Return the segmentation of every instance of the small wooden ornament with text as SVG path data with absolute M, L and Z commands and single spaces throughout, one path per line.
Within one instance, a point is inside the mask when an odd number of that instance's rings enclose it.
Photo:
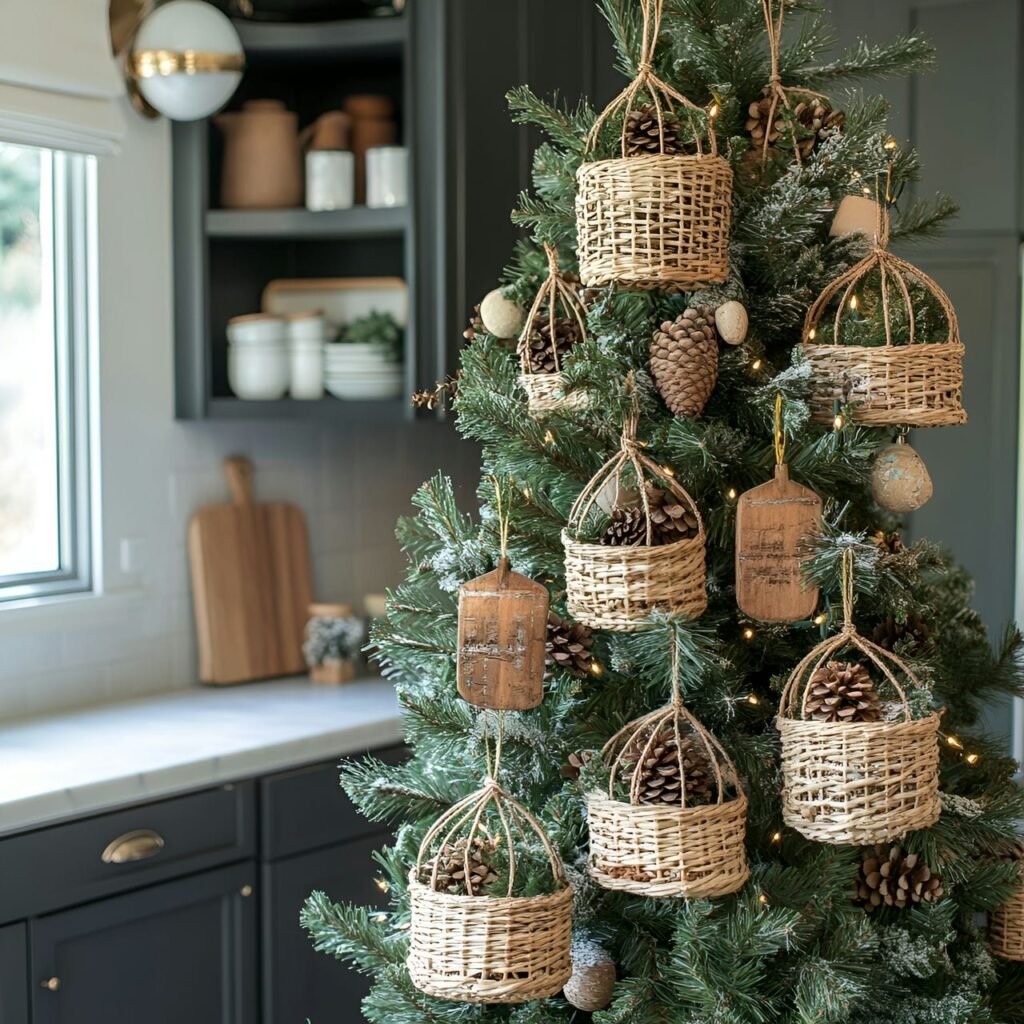
M 801 571 L 801 559 L 806 556 L 806 541 L 820 530 L 822 499 L 813 491 L 790 480 L 787 464 L 776 464 L 774 479 L 744 493 L 738 500 L 736 519 L 736 586 L 737 604 L 743 613 L 753 619 L 769 622 L 789 622 L 807 618 L 814 613 L 818 601 L 818 587 L 804 587 Z
M 549 594 L 543 585 L 511 570 L 507 557 L 501 557 L 497 569 L 462 585 L 459 594 L 457 679 L 459 695 L 474 705 L 497 710 L 526 710 L 537 706 L 542 702 Z

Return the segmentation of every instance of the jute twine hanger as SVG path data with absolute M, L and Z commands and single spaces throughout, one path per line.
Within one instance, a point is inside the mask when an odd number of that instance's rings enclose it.
M 777 18 L 772 16 L 772 0 L 761 0 L 769 44 L 771 63 L 771 70 L 767 89 L 771 98 L 761 156 L 761 166 L 765 166 L 768 156 L 771 132 L 780 103 L 791 116 L 789 127 L 794 148 L 795 162 L 802 167 L 802 159 L 799 149 L 795 126 L 792 122 L 793 109 L 788 94 L 792 93 L 812 99 L 825 99 L 822 93 L 802 87 L 787 87 L 782 84 L 780 68 L 780 54 L 782 31 L 786 0 L 779 0 Z
M 659 131 L 659 152 L 664 155 L 664 118 L 666 113 L 672 113 L 673 103 L 686 110 L 692 119 L 697 114 L 708 118 L 709 156 L 717 156 L 717 143 L 711 117 L 705 109 L 695 104 L 655 74 L 652 65 L 660 31 L 664 0 L 640 0 L 643 23 L 643 34 L 636 76 L 605 108 L 595 122 L 586 139 L 585 152 L 591 151 L 596 143 L 601 129 L 611 116 L 622 109 L 621 154 L 624 159 L 627 154 L 627 121 L 638 95 L 643 92 L 650 96 L 657 115 Z M 705 155 L 700 132 L 694 132 L 698 157 Z
M 586 341 L 586 324 L 585 311 L 574 286 L 567 282 L 559 268 L 557 247 L 545 241 L 543 246 L 547 261 L 548 275 L 539 289 L 529 310 L 520 335 L 518 348 L 524 373 L 532 373 L 529 361 L 529 350 L 530 340 L 538 315 L 546 302 L 548 310 L 548 321 L 551 331 L 551 348 L 556 373 L 561 371 L 557 341 L 554 330 L 558 301 L 562 303 L 563 310 L 575 321 L 579 331 L 579 342 Z
M 486 763 L 486 775 L 481 788 L 453 805 L 429 830 L 422 841 L 417 858 L 417 878 L 421 873 L 430 851 L 439 838 L 438 850 L 464 838 L 463 865 L 468 886 L 472 877 L 471 855 L 473 839 L 479 837 L 490 842 L 491 837 L 484 823 L 484 816 L 489 806 L 494 807 L 506 845 L 509 870 L 506 897 L 513 897 L 517 869 L 516 834 L 528 843 L 530 831 L 541 841 L 554 878 L 559 883 L 566 881 L 561 860 L 538 820 L 498 783 L 504 731 L 504 711 L 499 711 L 493 758 L 485 713 L 483 735 Z M 431 888 L 436 888 L 441 858 L 434 856 L 430 871 L 429 883 Z

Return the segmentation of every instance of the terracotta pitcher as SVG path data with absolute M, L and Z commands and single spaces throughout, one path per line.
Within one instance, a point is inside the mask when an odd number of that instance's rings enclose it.
M 286 109 L 282 102 L 274 100 L 250 100 L 243 104 L 241 111 L 221 113 L 213 119 L 223 133 L 225 141 L 221 188 L 221 205 L 226 208 L 271 208 L 300 206 L 303 201 L 303 166 L 297 114 Z
M 350 115 L 341 110 L 331 110 L 322 114 L 303 131 L 300 137 L 310 150 L 349 150 L 349 136 L 352 119 Z

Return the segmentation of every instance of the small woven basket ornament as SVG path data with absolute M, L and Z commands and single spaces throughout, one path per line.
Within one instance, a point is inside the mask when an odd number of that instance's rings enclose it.
M 684 706 L 680 697 L 674 656 L 673 661 L 673 698 L 670 705 L 627 724 L 606 745 L 601 753 L 610 770 L 608 792 L 592 791 L 588 796 L 591 875 L 601 887 L 651 897 L 710 898 L 734 892 L 743 887 L 749 875 L 745 852 L 747 800 L 734 766 L 718 742 Z M 644 766 L 670 731 L 674 740 L 680 785 L 679 802 L 641 802 Z M 707 760 L 715 797 L 708 803 L 688 804 L 684 749 L 687 745 Z M 629 803 L 616 798 L 616 789 L 627 784 L 628 773 Z
M 407 965 L 413 985 L 430 995 L 455 1001 L 494 1004 L 510 1004 L 551 997 L 559 992 L 571 975 L 572 894 L 560 859 L 536 818 L 497 783 L 497 764 L 481 789 L 455 804 L 432 827 L 424 838 L 409 880 L 411 911 L 410 942 Z M 471 878 L 470 851 L 474 841 L 504 842 L 509 865 L 505 896 L 473 895 L 437 891 L 440 850 L 456 847 L 466 850 L 465 878 Z M 517 875 L 516 834 L 523 838 L 532 833 L 542 846 L 556 889 L 550 894 L 531 896 L 514 896 Z M 496 836 L 490 834 L 487 827 L 488 810 L 498 824 Z
M 706 533 L 699 510 L 689 494 L 641 451 L 636 439 L 638 412 L 635 403 L 623 426 L 620 450 L 600 468 L 575 501 L 561 539 L 564 545 L 568 614 L 589 627 L 627 632 L 642 628 L 654 611 L 697 618 L 707 607 L 705 556 Z M 646 524 L 646 543 L 624 546 L 584 542 L 576 539 L 593 508 L 610 489 L 617 495 L 635 495 L 643 507 Z M 655 480 L 693 513 L 697 520 L 697 535 L 671 543 L 654 546 L 650 504 L 644 480 Z M 629 468 L 634 480 L 624 486 L 623 473 Z
M 989 943 L 992 953 L 1003 959 L 1024 963 L 1024 880 L 1022 880 L 1012 896 L 1004 904 L 990 913 L 988 933 Z M 1020 864 L 1024 859 L 1024 846 L 1018 844 L 1012 859 Z
M 559 270 L 557 248 L 545 243 L 549 272 L 534 299 L 520 335 L 518 348 L 521 364 L 520 385 L 527 394 L 529 412 L 536 419 L 558 410 L 585 408 L 590 402 L 586 391 L 567 391 L 554 330 L 557 319 L 562 316 L 573 322 L 578 332 L 577 344 L 586 340 L 585 311 L 574 286 L 566 280 Z M 530 341 L 539 318 L 544 312 L 547 316 L 547 322 L 551 327 L 551 354 L 555 369 L 551 373 L 537 372 L 532 366 L 530 356 Z
M 810 404 L 813 422 L 832 424 L 838 403 L 850 404 L 853 422 L 870 426 L 931 427 L 966 423 L 967 416 L 962 404 L 964 346 L 960 340 L 956 313 L 946 293 L 922 271 L 888 251 L 889 224 L 884 202 L 880 202 L 874 245 L 869 254 L 829 284 L 806 313 L 803 335 L 803 352 L 811 368 L 812 390 Z M 869 346 L 842 343 L 842 334 L 857 286 L 871 273 L 878 271 L 885 332 L 885 345 Z M 907 283 L 918 282 L 935 298 L 949 329 L 946 341 L 921 343 L 916 338 L 914 308 Z M 907 344 L 894 343 L 891 315 L 894 287 L 906 311 L 909 333 Z M 832 344 L 815 343 L 819 323 L 830 302 L 838 296 L 839 302 L 834 316 Z
M 609 117 L 622 115 L 622 157 L 583 163 L 577 171 L 576 215 L 580 277 L 586 287 L 617 283 L 626 288 L 691 290 L 708 283 L 725 282 L 729 268 L 728 250 L 731 216 L 733 175 L 728 161 L 718 155 L 713 123 L 707 126 L 707 153 L 699 131 L 696 140 L 697 155 L 665 154 L 664 117 L 673 115 L 673 107 L 685 110 L 691 119 L 707 117 L 704 111 L 659 78 L 653 71 L 652 61 L 660 30 L 663 0 L 640 0 L 644 21 L 642 45 L 635 78 L 601 113 L 587 138 L 587 151 L 592 149 Z M 650 96 L 658 116 L 660 153 L 627 157 L 627 124 L 640 96 Z
M 783 785 L 782 797 L 784 822 L 809 839 L 834 845 L 866 845 L 891 841 L 909 831 L 931 826 L 940 816 L 939 784 L 938 714 L 912 720 L 900 677 L 913 686 L 921 685 L 903 660 L 861 636 L 852 623 L 853 590 L 852 551 L 846 550 L 843 563 L 843 598 L 844 622 L 841 631 L 815 647 L 792 672 L 783 691 L 777 724 L 781 737 Z M 845 650 L 868 662 L 901 702 L 899 720 L 867 722 L 819 721 L 808 718 L 807 703 L 814 673 Z

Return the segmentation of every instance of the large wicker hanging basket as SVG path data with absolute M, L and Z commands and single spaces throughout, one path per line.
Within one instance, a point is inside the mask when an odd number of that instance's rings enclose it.
M 426 834 L 409 881 L 411 912 L 410 943 L 407 964 L 413 985 L 429 995 L 456 1001 L 508 1005 L 557 995 L 571 974 L 572 890 L 567 884 L 562 863 L 536 819 L 491 778 L 482 789 L 454 805 Z M 476 838 L 492 839 L 486 828 L 488 810 L 498 823 L 496 840 L 505 843 L 509 862 L 506 896 L 454 894 L 436 891 L 438 864 L 437 851 L 456 842 L 470 843 Z M 553 893 L 528 897 L 515 895 L 517 837 L 532 833 L 540 841 L 556 886 Z
M 842 631 L 813 648 L 790 675 L 782 695 L 777 725 L 781 735 L 783 785 L 782 798 L 784 823 L 812 840 L 835 845 L 882 843 L 931 825 L 940 817 L 939 780 L 938 714 L 915 720 L 909 714 L 905 685 L 920 685 L 912 672 L 900 658 L 859 635 L 851 622 L 852 581 L 844 589 L 845 622 Z M 828 722 L 809 719 L 807 709 L 808 696 L 814 672 L 845 651 L 870 663 L 900 702 L 899 720 L 872 722 Z
M 568 613 L 578 621 L 593 628 L 630 632 L 644 627 L 654 611 L 694 618 L 702 614 L 707 606 L 705 556 L 706 534 L 699 510 L 689 494 L 641 451 L 635 439 L 636 415 L 629 416 L 622 435 L 622 447 L 589 482 L 575 502 L 563 533 Z M 577 540 L 600 497 L 610 489 L 614 493 L 636 493 L 647 520 L 647 542 L 630 546 L 615 546 Z M 649 503 L 644 482 L 653 479 L 693 513 L 699 523 L 697 536 L 662 545 L 654 545 Z M 631 469 L 637 492 L 623 485 L 623 472 Z
M 546 313 L 548 324 L 553 325 L 561 318 L 570 320 L 577 332 L 577 344 L 586 340 L 586 325 L 585 312 L 575 287 L 559 272 L 557 251 L 553 246 L 545 245 L 549 269 L 548 276 L 538 291 L 529 311 L 519 339 L 519 351 L 521 366 L 520 385 L 527 394 L 529 413 L 539 419 L 552 412 L 585 408 L 589 403 L 588 393 L 582 390 L 572 391 L 567 388 L 554 333 L 551 338 L 551 355 L 554 368 L 553 372 L 537 372 L 531 364 L 530 345 L 540 317 Z
M 718 155 L 714 127 L 706 113 L 656 76 L 650 65 L 658 38 L 663 0 L 643 0 L 644 34 L 638 74 L 599 116 L 588 138 L 588 150 L 594 145 L 606 120 L 615 115 L 623 116 L 622 157 L 582 163 L 577 172 L 576 222 L 580 276 L 584 286 L 602 286 L 616 283 L 626 288 L 690 290 L 711 283 L 722 283 L 728 276 L 733 173 L 728 161 Z M 626 124 L 640 96 L 649 96 L 658 112 L 660 153 L 627 156 Z M 696 134 L 696 155 L 665 154 L 664 118 L 673 116 L 674 107 L 686 112 L 691 122 L 706 119 L 708 123 Z M 707 152 L 701 133 L 707 131 Z
M 925 273 L 887 250 L 888 220 L 883 204 L 879 204 L 879 222 L 872 252 L 827 286 L 806 314 L 803 335 L 803 352 L 812 370 L 811 410 L 813 422 L 825 424 L 834 420 L 837 403 L 850 406 L 853 421 L 870 426 L 905 427 L 930 427 L 961 424 L 968 418 L 962 404 L 964 346 L 961 342 L 955 310 L 945 292 Z M 878 273 L 885 332 L 885 345 L 869 346 L 843 343 L 843 331 L 849 326 L 852 301 L 868 275 Z M 946 339 L 940 342 L 918 342 L 913 304 L 908 285 L 917 282 L 934 297 L 948 328 Z M 891 315 L 893 303 L 901 303 L 908 321 L 908 341 L 904 345 L 895 343 Z M 820 322 L 829 304 L 839 298 L 833 321 L 831 344 L 816 343 Z
M 590 873 L 603 888 L 652 897 L 704 898 L 721 896 L 741 889 L 749 875 L 745 854 L 746 798 L 733 765 L 719 743 L 678 700 L 671 705 L 628 724 L 607 743 L 602 754 L 610 769 L 609 791 L 589 793 Z M 680 779 L 679 802 L 643 802 L 642 767 L 660 749 L 659 742 L 669 731 L 674 739 Z M 688 804 L 684 744 L 689 743 L 706 761 L 713 781 L 714 799 L 709 803 Z M 617 798 L 617 792 L 629 788 L 629 802 Z
M 1024 963 L 1024 882 L 1020 883 L 1012 896 L 998 908 L 990 913 L 988 933 L 989 943 L 992 953 L 1003 959 Z M 1012 858 L 1019 863 L 1024 861 L 1024 846 L 1018 846 Z

